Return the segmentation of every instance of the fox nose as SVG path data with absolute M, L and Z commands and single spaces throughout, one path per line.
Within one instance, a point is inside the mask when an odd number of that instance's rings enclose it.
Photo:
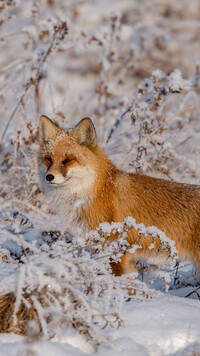
M 46 180 L 50 182 L 54 179 L 54 176 L 52 174 L 48 174 L 47 176 L 46 174 Z

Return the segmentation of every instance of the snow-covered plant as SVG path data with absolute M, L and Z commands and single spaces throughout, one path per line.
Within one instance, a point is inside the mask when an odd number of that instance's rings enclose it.
M 97 231 L 90 232 L 85 238 L 76 235 L 72 241 L 70 235 L 61 232 L 60 222 L 49 209 L 39 188 L 37 175 L 38 123 L 40 114 L 47 114 L 64 127 L 73 127 L 83 116 L 90 116 L 95 124 L 99 141 L 115 164 L 125 169 L 199 184 L 200 171 L 199 158 L 199 105 L 200 83 L 199 48 L 199 0 L 137 1 L 104 0 L 100 2 L 66 0 L 2 0 L 0 6 L 1 49 L 0 70 L 0 217 L 0 330 L 27 334 L 30 354 L 35 354 L 31 349 L 32 341 L 42 336 L 52 339 L 70 339 L 74 334 L 79 335 L 96 347 L 110 336 L 109 331 L 122 325 L 119 303 L 155 295 L 154 282 L 159 280 L 159 290 L 172 284 L 174 269 L 166 270 L 163 259 L 159 268 L 148 276 L 151 286 L 143 281 L 145 264 L 143 260 L 136 266 L 142 276 L 136 272 L 118 277 L 112 276 L 110 261 L 117 264 L 125 251 L 137 252 L 146 234 L 152 238 L 151 249 L 158 234 L 161 241 L 159 256 L 166 250 L 166 255 L 175 264 L 176 254 L 172 241 L 154 227 L 139 226 L 131 217 L 120 223 L 102 224 Z M 128 246 L 125 233 L 133 228 L 138 231 L 138 238 L 134 246 Z M 188 278 L 180 268 L 179 276 L 175 274 L 176 288 L 187 285 Z M 114 241 L 107 242 L 110 234 L 117 236 Z
M 21 334 L 27 334 L 30 320 L 36 320 L 38 335 L 50 339 L 57 337 L 66 338 L 74 331 L 82 335 L 96 346 L 107 339 L 104 333 L 105 328 L 123 325 L 118 313 L 120 304 L 127 298 L 142 293 L 142 288 L 135 282 L 131 287 L 129 278 L 121 280 L 115 277 L 111 272 L 110 263 L 117 263 L 126 250 L 134 254 L 137 249 L 141 247 L 141 242 L 146 235 L 151 236 L 152 242 L 149 248 L 153 248 L 155 238 L 159 237 L 161 243 L 159 250 L 168 249 L 168 256 L 175 258 L 177 253 L 173 242 L 155 227 L 146 227 L 142 224 L 137 224 L 133 218 L 129 217 L 122 223 L 102 223 L 97 231 L 90 232 L 86 237 L 75 237 L 71 240 L 65 233 L 62 234 L 58 231 L 48 233 L 35 230 L 29 219 L 15 211 L 8 214 L 4 212 L 0 218 L 7 216 L 7 222 L 2 230 L 1 248 L 3 277 L 0 284 L 0 332 L 13 332 Z M 129 246 L 125 239 L 126 232 L 134 228 L 138 233 L 138 237 L 134 246 Z M 115 235 L 115 241 L 109 240 L 110 235 Z
M 134 254 L 138 249 L 142 248 L 142 243 L 146 236 L 151 237 L 151 243 L 149 247 L 150 250 L 155 248 L 155 239 L 159 237 L 160 245 L 157 252 L 164 250 L 168 251 L 167 257 L 177 258 L 177 252 L 174 241 L 170 240 L 165 234 L 155 226 L 147 227 L 143 224 L 137 224 L 133 217 L 126 217 L 123 223 L 117 222 L 113 222 L 110 224 L 106 222 L 105 223 L 101 223 L 97 231 L 91 232 L 87 235 L 87 242 L 92 250 L 93 247 L 95 254 L 95 258 L 100 259 L 107 258 L 106 264 L 110 263 L 109 256 L 115 262 L 119 262 L 124 253 L 128 251 L 132 253 L 134 259 Z M 126 240 L 127 232 L 133 229 L 139 232 L 134 245 L 130 245 Z
M 59 232 L 44 232 L 35 230 L 29 220 L 15 211 L 9 215 L 5 212 L 8 219 L 7 223 L 2 231 L 1 250 L 2 259 L 1 264 L 1 271 L 4 271 L 0 286 L 0 332 L 13 332 L 21 334 L 27 334 L 29 327 L 29 321 L 34 319 L 37 325 L 38 336 L 51 339 L 56 337 L 66 339 L 74 332 L 82 335 L 96 346 L 107 339 L 105 328 L 118 327 L 122 324 L 118 311 L 120 301 L 123 297 L 122 293 L 118 291 L 120 286 L 110 272 L 97 259 L 92 257 L 89 247 L 79 237 L 73 242 L 64 235 L 58 244 Z
M 146 78 L 143 83 L 138 86 L 138 91 L 133 95 L 130 112 L 132 121 L 138 128 L 138 144 L 136 156 L 132 162 L 133 167 L 136 169 L 136 172 L 144 172 L 148 173 L 152 171 L 158 171 L 169 176 L 170 165 L 170 161 L 172 161 L 174 152 L 170 143 L 166 141 L 164 135 L 162 134 L 165 129 L 164 125 L 167 120 L 166 115 L 166 107 L 169 102 L 171 94 L 180 94 L 191 89 L 191 82 L 183 79 L 180 70 L 176 70 L 169 75 L 167 75 L 163 72 L 159 70 L 153 71 L 151 78 Z M 152 149 L 149 144 L 153 146 L 153 150 L 155 150 L 156 154 L 152 155 Z M 151 136 L 150 137 L 146 144 L 145 137 Z M 149 158 L 143 157 L 149 155 Z

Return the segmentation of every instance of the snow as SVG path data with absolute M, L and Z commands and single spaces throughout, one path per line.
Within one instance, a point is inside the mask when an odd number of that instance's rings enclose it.
M 147 356 L 174 355 L 179 351 L 184 353 L 184 349 L 190 346 L 192 350 L 192 347 L 199 343 L 200 333 L 199 325 L 200 323 L 200 305 L 198 300 L 188 300 L 181 298 L 163 295 L 158 298 L 141 302 L 137 301 L 127 303 L 123 306 L 122 315 L 125 325 L 118 330 L 114 331 L 110 341 L 97 351 L 81 337 L 77 336 L 67 337 L 60 341 L 46 342 L 48 341 L 37 341 L 30 346 L 24 341 L 22 337 L 11 334 L 6 334 L 0 335 L 0 355 L 9 355 L 13 356 L 18 355 L 19 350 L 27 349 L 29 348 L 39 356 L 46 354 L 55 356 L 55 352 L 59 356 L 71 354 L 76 356 L 94 353 L 98 356 L 114 356 L 118 355 L 135 356 Z
M 105 355 L 131 355 L 146 356 L 148 355 L 155 356 L 175 354 L 179 350 L 183 350 L 186 346 L 191 345 L 199 341 L 200 333 L 199 329 L 200 315 L 199 310 L 200 306 L 198 301 L 191 301 L 187 302 L 183 299 L 175 298 L 171 298 L 167 296 L 160 299 L 151 300 L 144 303 L 142 302 L 131 303 L 126 306 L 126 310 L 122 317 L 126 320 L 126 327 L 120 331 L 120 337 L 116 334 L 112 341 L 116 351 L 110 351 Z M 99 355 L 104 355 L 100 351 Z
M 39 187 L 37 167 L 38 143 L 38 126 L 40 114 L 47 115 L 63 127 L 72 129 L 82 117 L 89 116 L 94 122 L 99 142 L 114 163 L 125 170 L 199 185 L 200 177 L 200 111 L 199 104 L 200 82 L 199 31 L 199 0 L 138 1 L 134 0 L 107 0 L 95 1 L 85 0 L 2 1 L 0 19 L 1 34 L 0 41 L 0 193 L 0 296 L 11 293 L 16 296 L 13 318 L 16 323 L 21 300 L 28 310 L 33 303 L 39 317 L 44 336 L 39 335 L 35 326 L 35 336 L 29 334 L 34 325 L 27 325 L 29 331 L 25 337 L 9 332 L 0 334 L 0 356 L 39 355 L 81 355 L 94 354 L 98 356 L 186 356 L 200 353 L 200 294 L 199 283 L 192 262 L 183 261 L 175 265 L 177 256 L 176 247 L 170 238 L 153 226 L 149 227 L 136 223 L 134 217 L 127 217 L 125 221 L 112 223 L 102 222 L 98 229 L 83 237 L 80 233 L 72 239 L 70 231 L 63 231 L 59 218 L 53 214 Z M 141 234 L 159 235 L 163 245 L 170 248 L 171 259 L 155 258 L 140 261 L 142 272 L 119 277 L 113 276 L 110 272 L 109 257 L 118 262 L 127 249 L 134 253 L 141 245 L 129 246 L 125 240 L 127 230 L 133 227 Z M 119 238 L 106 247 L 105 239 L 112 231 L 119 232 Z M 75 208 L 81 208 L 83 200 L 77 200 Z M 57 140 L 62 140 L 66 136 L 62 132 Z M 23 295 L 24 290 L 28 291 L 30 299 Z
M 175 91 L 180 91 L 180 89 L 186 90 L 187 91 L 191 88 L 191 84 L 190 81 L 186 80 L 185 81 L 182 77 L 182 74 L 180 70 L 176 69 L 175 70 L 175 71 L 169 75 L 168 84 L 170 90 Z

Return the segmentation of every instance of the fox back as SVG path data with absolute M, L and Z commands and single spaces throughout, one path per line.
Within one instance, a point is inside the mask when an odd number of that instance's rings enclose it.
M 111 162 L 98 143 L 94 125 L 89 118 L 82 119 L 75 128 L 67 132 L 53 123 L 47 116 L 41 116 L 39 129 L 40 135 L 40 148 L 38 162 L 41 182 L 44 190 L 51 203 L 52 209 L 59 214 L 65 225 L 69 220 L 72 234 L 83 233 L 96 229 L 101 222 L 121 222 L 128 216 L 133 216 L 137 223 L 143 223 L 147 226 L 156 226 L 175 242 L 181 258 L 192 260 L 200 273 L 200 186 L 172 182 L 143 175 L 127 173 L 117 169 Z M 130 257 L 127 253 L 122 259 L 121 263 L 113 266 L 113 271 L 117 276 L 130 271 Z M 147 237 L 143 243 L 143 248 L 136 254 L 138 258 L 147 253 L 151 240 Z M 132 246 L 138 235 L 136 230 L 130 230 L 127 236 L 127 240 Z M 155 253 L 155 250 L 150 253 Z

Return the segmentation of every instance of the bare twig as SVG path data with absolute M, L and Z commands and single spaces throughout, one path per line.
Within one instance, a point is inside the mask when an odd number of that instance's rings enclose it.
M 185 298 L 187 298 L 191 296 L 192 294 L 196 293 L 199 300 L 200 300 L 200 294 L 197 292 L 200 288 L 200 287 L 197 287 L 196 289 L 186 295 Z
M 182 114 L 187 110 L 193 107 L 200 102 L 199 101 L 199 100 L 187 106 L 182 110 L 164 121 L 164 123 L 158 127 L 135 146 L 132 149 L 117 165 L 117 167 L 118 167 L 123 164 L 126 160 L 126 159 L 130 157 L 132 153 L 136 151 L 138 147 L 139 147 L 146 141 L 151 137 L 161 130 L 162 129 L 163 129 L 165 125 L 178 116 Z
M 15 115 L 17 111 L 19 106 L 24 103 L 23 102 L 24 98 L 29 90 L 33 85 L 37 85 L 38 86 L 42 78 L 43 80 L 43 75 L 41 71 L 42 67 L 51 53 L 52 53 L 53 48 L 55 48 L 64 38 L 67 33 L 68 35 L 68 27 L 66 23 L 67 22 L 61 22 L 54 26 L 54 31 L 52 40 L 48 48 L 39 62 L 37 67 L 35 76 L 31 78 L 26 82 L 24 92 L 18 102 L 10 117 L 8 121 L 1 137 L 0 146 L 1 147 L 3 141 L 9 126 Z
M 121 121 L 127 113 L 131 111 L 132 107 L 133 106 L 129 106 L 126 110 L 126 111 L 121 114 L 119 118 L 118 117 L 115 123 L 111 129 L 108 136 L 106 143 L 108 143 L 112 136 L 114 132 L 117 128 L 119 125 Z

